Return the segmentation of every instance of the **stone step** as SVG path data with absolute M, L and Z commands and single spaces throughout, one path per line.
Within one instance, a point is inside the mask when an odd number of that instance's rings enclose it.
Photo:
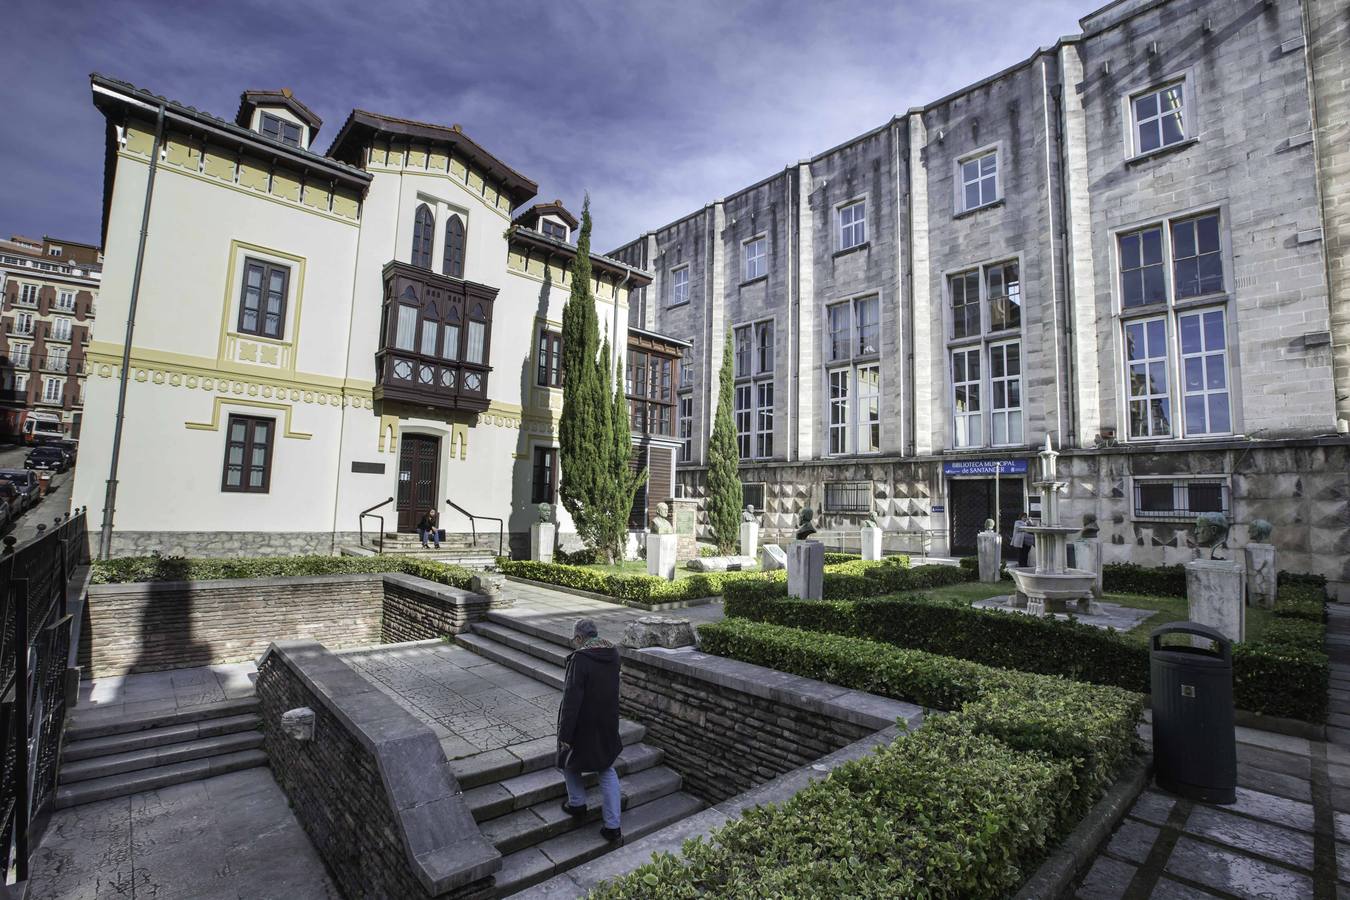
M 485 752 L 449 761 L 447 766 L 462 790 L 467 790 L 514 776 L 533 772 L 554 766 L 556 759 L 556 737 L 551 735 L 527 743 Z M 640 743 L 646 736 L 646 726 L 624 719 L 620 719 L 620 738 L 625 747 Z
M 267 753 L 260 749 L 249 749 L 212 757 L 190 760 L 153 768 L 117 774 L 58 787 L 55 800 L 55 808 L 66 808 L 202 779 L 235 771 L 268 765 Z
M 258 729 L 261 720 L 256 714 L 244 714 L 191 722 L 65 743 L 62 753 L 63 767 L 81 760 L 155 747 L 161 747 L 204 738 Z
M 563 811 L 561 807 L 565 794 L 481 823 L 481 833 L 504 855 L 539 844 L 555 836 L 598 821 L 601 814 L 599 791 L 592 790 L 588 793 L 585 816 L 575 818 Z M 682 788 L 682 776 L 665 766 L 659 766 L 620 779 L 621 809 L 634 808 L 677 792 Z
M 561 690 L 564 685 L 565 670 L 562 666 L 542 660 L 529 653 L 514 649 L 484 636 L 470 632 L 455 635 L 455 643 L 468 649 L 481 656 Z
M 546 662 L 565 668 L 571 649 L 526 634 L 513 628 L 488 622 L 476 622 L 471 625 L 471 632 L 491 639 L 510 648 L 524 652 Z
M 569 636 L 555 632 L 546 627 L 530 621 L 524 616 L 514 616 L 493 611 L 489 611 L 486 616 L 486 621 L 493 624 L 499 625 L 545 642 L 569 649 L 571 648 Z
M 605 841 L 600 835 L 597 823 L 552 837 L 540 844 L 504 856 L 495 880 L 498 896 L 508 896 L 615 849 L 620 845 Z M 632 842 L 704 809 L 703 802 L 685 792 L 677 792 L 632 808 L 624 814 L 621 826 L 625 842 Z
M 117 734 L 122 734 L 245 714 L 257 714 L 259 707 L 257 697 L 245 697 L 215 703 L 198 705 L 170 711 L 128 715 L 114 708 L 102 709 L 94 708 L 73 713 L 64 738 L 68 743 Z
M 186 761 L 227 755 L 234 752 L 260 748 L 263 743 L 263 735 L 259 730 L 237 732 L 175 743 L 164 746 L 148 747 L 65 763 L 60 767 L 59 784 L 71 784 L 123 773 L 133 772 Z
M 560 797 L 566 792 L 562 772 L 551 767 L 515 776 L 465 791 L 464 797 L 476 821 L 483 822 L 552 798 Z M 664 759 L 663 751 L 645 744 L 636 744 L 625 747 L 615 762 L 615 770 L 621 777 L 637 773 L 660 765 Z M 594 785 L 594 775 L 587 777 L 587 785 Z

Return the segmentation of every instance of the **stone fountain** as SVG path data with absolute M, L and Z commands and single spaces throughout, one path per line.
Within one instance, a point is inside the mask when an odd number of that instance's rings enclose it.
M 1096 572 L 1068 567 L 1066 547 L 1068 536 L 1079 531 L 1078 527 L 1061 525 L 1059 515 L 1059 496 L 1067 486 L 1067 482 L 1057 480 L 1056 461 L 1058 453 L 1053 449 L 1048 433 L 1044 448 L 1040 453 L 1040 478 L 1034 485 L 1039 491 L 1041 499 L 1041 524 L 1025 526 L 1025 530 L 1035 535 L 1036 566 L 1009 567 L 1008 571 L 1021 594 L 1028 598 L 1028 610 L 1044 614 L 1067 613 L 1066 603 L 1081 601 L 1082 610 L 1087 612 L 1096 580 Z

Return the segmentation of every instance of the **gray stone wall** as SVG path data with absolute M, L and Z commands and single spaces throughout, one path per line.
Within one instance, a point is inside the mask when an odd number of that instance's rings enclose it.
M 262 714 L 264 742 L 273 773 L 290 800 L 291 807 L 345 897 L 437 897 L 467 900 L 494 896 L 492 875 L 500 866 L 500 855 L 483 839 L 449 771 L 435 736 L 426 726 L 392 703 L 346 664 L 316 644 L 276 645 L 260 664 L 256 688 Z M 313 740 L 301 742 L 289 737 L 279 726 L 283 712 L 306 706 L 315 713 Z
M 114 531 L 111 553 L 113 557 L 142 556 L 157 553 L 168 556 L 203 557 L 214 558 L 307 555 L 330 555 L 342 544 L 357 545 L 359 536 L 357 532 L 283 532 L 264 531 L 244 532 L 214 532 L 156 531 L 152 532 Z M 97 532 L 91 532 L 91 541 L 97 542 Z
M 88 674 L 98 677 L 256 659 L 274 639 L 309 638 L 335 648 L 379 643 L 383 581 L 382 575 L 340 575 L 316 577 L 95 585 L 89 589 L 81 638 L 80 664 Z
M 734 686 L 636 663 L 630 654 L 624 661 L 620 703 L 622 714 L 647 726 L 645 742 L 664 751 L 667 763 L 683 776 L 685 790 L 713 805 L 828 754 L 875 731 L 875 727 L 834 718 L 796 704 L 756 696 Z
M 433 583 L 414 577 L 391 574 L 384 576 L 381 637 L 382 643 L 398 643 L 410 641 L 435 639 L 467 630 L 470 623 L 483 618 L 489 607 L 489 597 Z

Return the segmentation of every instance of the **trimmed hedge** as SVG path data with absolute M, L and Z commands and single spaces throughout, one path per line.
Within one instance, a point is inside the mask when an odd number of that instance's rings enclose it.
M 1180 597 L 1186 597 L 1186 573 L 1182 565 L 1151 567 L 1128 563 L 1108 563 L 1103 566 L 1103 590 L 1107 593 L 1122 593 Z
M 1142 699 L 1126 692 L 1011 672 L 868 641 L 726 620 L 698 629 L 705 650 L 894 697 L 959 709 L 950 716 L 929 718 L 924 727 L 869 756 L 840 766 L 823 781 L 813 782 L 781 806 L 756 807 L 714 832 L 710 839 L 686 842 L 681 859 L 665 853 L 617 882 L 601 885 L 591 896 L 615 900 L 708 897 L 997 896 L 1011 894 L 1050 847 L 1085 811 L 1135 751 Z
M 580 566 L 500 558 L 497 562 L 498 570 L 507 575 L 597 593 L 620 600 L 643 603 L 654 602 L 679 602 L 720 595 L 723 590 L 723 582 L 729 578 L 744 577 L 755 573 L 700 573 L 672 581 L 644 574 L 612 574 Z
M 847 591 L 833 595 L 827 576 L 825 600 L 811 601 L 789 598 L 783 585 L 742 581 L 724 586 L 725 614 L 730 617 L 882 641 L 889 644 L 1025 672 L 1052 675 L 1144 693 L 1149 692 L 1149 648 L 1117 633 L 1076 622 L 976 609 L 963 600 L 938 600 L 921 595 L 862 597 Z M 1254 712 L 1315 722 L 1326 721 L 1329 667 L 1322 643 L 1324 628 L 1319 618 L 1310 620 L 1309 600 L 1283 601 L 1285 609 L 1298 613 L 1268 625 L 1271 636 L 1234 646 L 1234 689 L 1236 706 Z
M 826 565 L 845 563 L 855 561 L 861 561 L 862 558 L 860 554 L 856 554 L 844 552 L 826 551 L 824 554 L 824 561 Z
M 92 583 L 97 584 L 311 576 L 356 573 L 402 573 L 463 589 L 468 589 L 474 573 L 460 566 L 399 556 L 302 556 L 247 558 L 196 558 L 154 555 L 141 557 L 127 557 L 95 561 L 92 565 Z

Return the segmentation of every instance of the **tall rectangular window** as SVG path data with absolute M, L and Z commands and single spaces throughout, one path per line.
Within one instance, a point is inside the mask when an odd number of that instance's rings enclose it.
M 755 368 L 756 374 L 772 373 L 774 366 L 774 324 L 771 320 L 754 324 L 755 352 Z
M 959 339 L 979 335 L 981 331 L 980 304 L 980 270 L 954 275 L 950 280 L 952 311 L 952 338 Z
M 981 411 L 981 349 L 974 348 L 954 351 L 952 359 L 953 411 L 955 427 L 954 439 L 956 447 L 967 447 L 980 446 L 983 442 Z
M 828 414 L 829 452 L 833 454 L 844 454 L 849 452 L 848 432 L 850 419 L 849 412 L 849 385 L 851 369 L 831 371 L 828 376 L 829 382 Z
M 61 341 L 70 341 L 72 326 L 72 319 L 65 317 L 55 317 L 52 322 L 52 327 L 50 335 L 50 339 Z
M 469 320 L 467 333 L 468 344 L 465 356 L 468 363 L 483 364 L 486 336 L 486 323 L 479 321 Z
M 962 211 L 968 211 L 992 203 L 997 199 L 997 151 L 991 151 L 974 158 L 962 161 L 960 165 L 961 173 L 961 183 Z
M 851 305 L 846 302 L 832 305 L 827 308 L 830 349 L 829 360 L 834 361 L 850 358 L 851 324 Z
M 741 459 L 749 459 L 752 454 L 752 386 L 748 384 L 735 387 L 734 415 L 738 449 L 738 454 Z
M 989 330 L 993 331 L 1020 328 L 1021 323 L 1020 316 L 1021 304 L 1019 264 L 1015 261 L 989 266 L 985 268 Z
M 74 311 L 76 304 L 76 295 L 74 291 L 66 290 L 60 290 L 57 294 L 56 308 L 61 310 L 70 311 Z
M 226 492 L 244 492 L 265 493 L 269 491 L 273 439 L 275 428 L 275 419 L 230 414 L 227 425 L 227 437 L 221 489 Z
M 871 453 L 880 451 L 880 373 L 878 365 L 857 366 L 856 373 L 856 432 L 855 453 Z
M 18 303 L 32 306 L 37 305 L 39 297 L 39 286 L 34 284 L 21 283 Z
M 734 332 L 734 374 L 737 379 L 752 376 L 752 327 L 747 325 L 736 328 Z
M 1182 142 L 1186 137 L 1186 130 L 1183 82 L 1177 82 L 1157 89 L 1152 89 L 1131 98 L 1131 108 L 1134 121 L 1136 154 L 1143 154 Z
M 1166 318 L 1158 317 L 1128 322 L 1125 326 L 1130 429 L 1131 438 L 1171 436 L 1171 421 Z
M 880 326 L 879 321 L 879 301 L 877 297 L 869 297 L 854 301 L 856 332 L 855 356 L 870 356 L 879 353 Z
M 395 349 L 410 351 L 414 350 L 419 312 L 417 307 L 406 304 L 400 304 L 397 311 L 396 328 L 394 343 Z
M 768 458 L 773 456 L 774 389 L 773 382 L 760 382 L 755 385 L 756 397 L 755 444 L 755 457 L 760 458 Z
M 62 393 L 63 379 L 55 378 L 45 378 L 42 400 L 46 403 L 60 403 L 62 399 Z
M 1199 312 L 1178 315 L 1178 325 L 1182 375 L 1184 425 L 1187 435 L 1224 434 L 1232 432 L 1228 385 L 1225 316 L 1223 309 L 1212 309 Z
M 1022 419 L 1020 345 L 1017 341 L 991 345 L 989 349 L 989 360 L 991 399 L 991 443 L 997 446 L 1018 445 L 1024 443 Z
M 249 258 L 245 260 L 245 268 L 237 326 L 238 333 L 278 339 L 282 337 L 287 299 L 289 268 Z
M 1163 231 L 1159 225 L 1129 234 L 1122 235 L 1119 240 L 1121 276 L 1122 306 L 1128 308 L 1167 301 L 1163 252 Z
M 672 284 L 670 305 L 674 306 L 688 303 L 690 299 L 689 284 L 690 269 L 686 266 L 673 270 L 672 275 Z
M 866 230 L 866 202 L 860 200 L 841 207 L 837 210 L 838 234 L 838 249 L 842 251 L 854 248 L 865 243 L 867 239 Z
M 749 281 L 767 274 L 767 237 L 758 237 L 743 243 L 743 281 Z
M 690 462 L 692 458 L 693 420 L 693 399 L 691 395 L 685 394 L 679 397 L 678 406 L 678 436 L 681 442 L 680 457 L 680 462 Z
M 25 312 L 16 313 L 15 326 L 15 333 L 21 335 L 32 334 L 34 330 L 34 324 L 35 320 L 33 314 Z
M 1183 299 L 1221 292 L 1223 288 L 1223 276 L 1219 234 L 1218 214 L 1210 214 L 1204 216 L 1172 223 L 1172 244 L 1175 290 L 1176 298 Z
M 556 491 L 558 464 L 558 448 L 548 447 L 535 447 L 533 455 L 531 503 L 556 503 Z
M 694 366 L 692 358 L 692 347 L 685 350 L 680 362 L 679 377 L 679 388 L 689 388 L 693 386 Z
M 561 333 L 544 328 L 539 333 L 537 368 L 537 385 L 547 387 L 560 388 L 562 384 L 561 357 Z
M 11 360 L 14 368 L 26 368 L 30 365 L 32 345 L 24 343 L 13 343 L 10 348 Z
M 67 371 L 69 349 L 64 347 L 48 347 L 44 367 L 50 371 Z

